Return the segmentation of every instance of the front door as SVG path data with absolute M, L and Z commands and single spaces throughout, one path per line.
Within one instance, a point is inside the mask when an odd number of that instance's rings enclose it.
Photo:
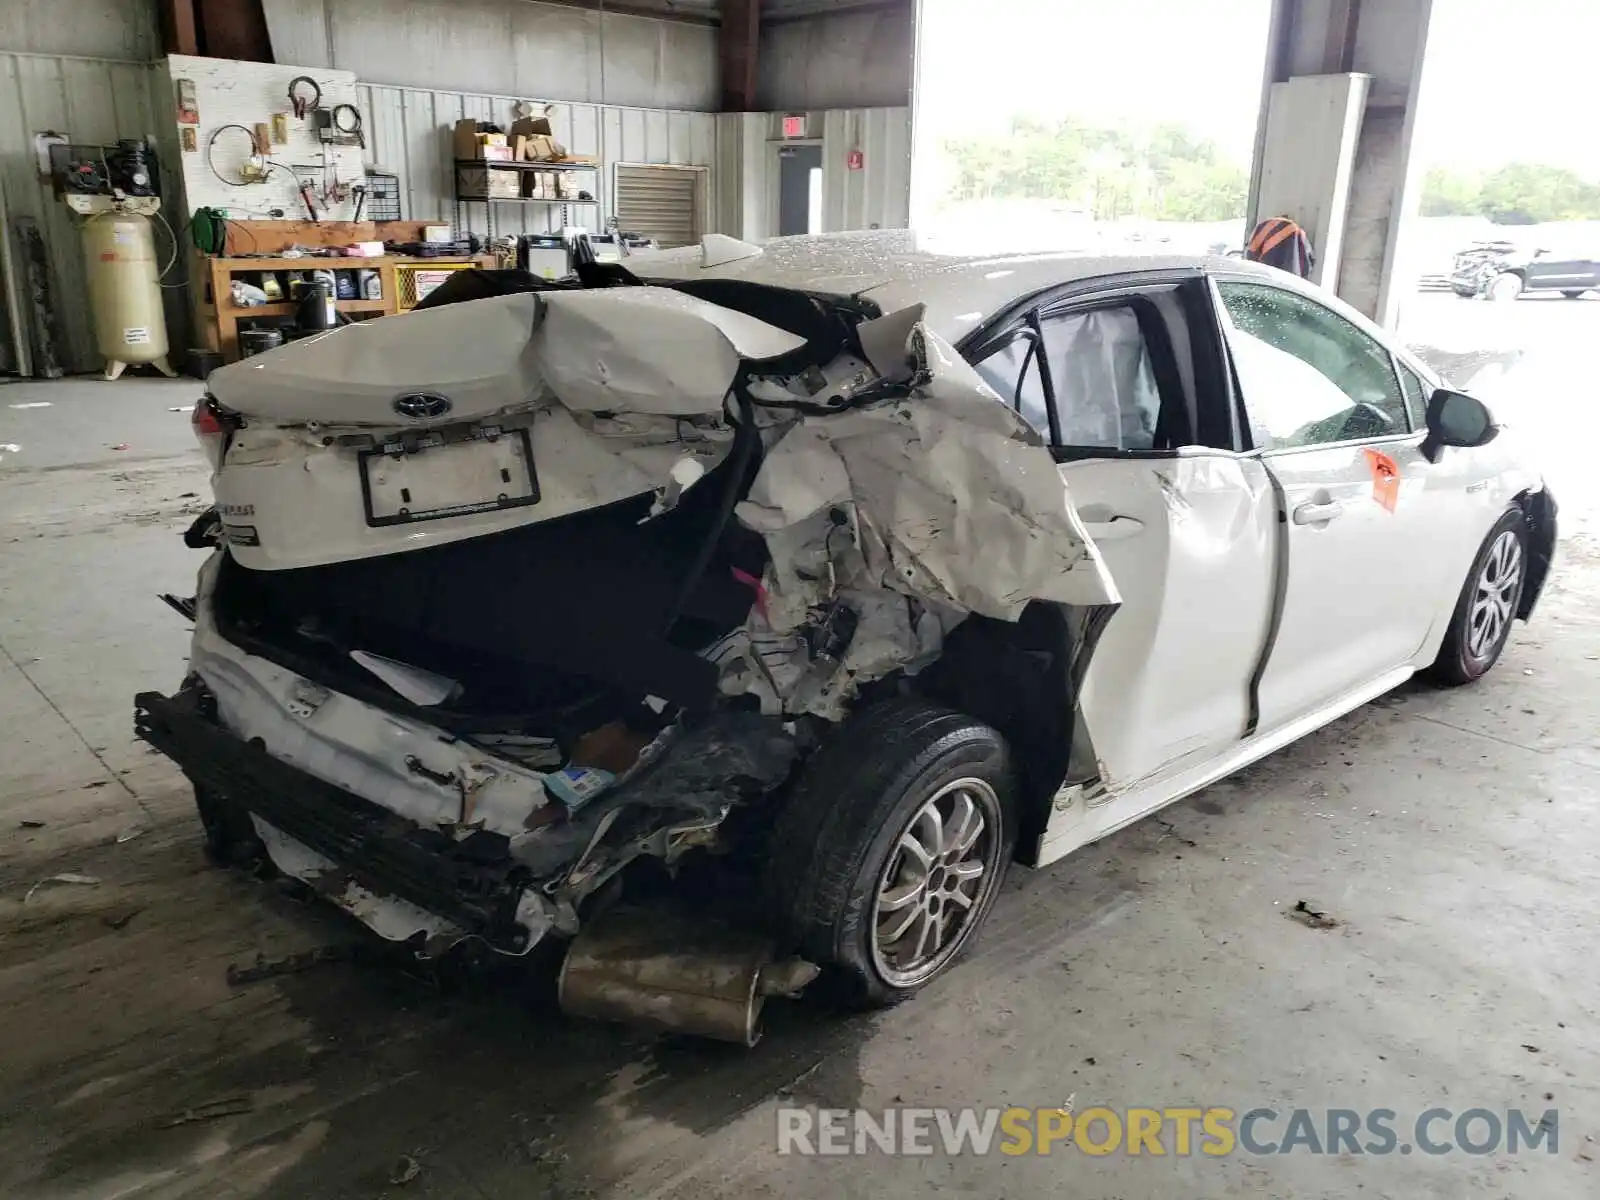
M 779 148 L 779 236 L 822 233 L 822 147 L 817 145 L 784 145 Z
M 1251 720 L 1250 681 L 1267 636 L 1272 604 L 1276 501 L 1261 461 L 1233 450 L 1230 421 L 1201 410 L 1227 404 L 1223 388 L 1196 385 L 1221 371 L 1198 360 L 1194 347 L 1215 329 L 1189 329 L 1188 312 L 1211 313 L 1205 282 L 1194 279 L 1138 282 L 1118 291 L 1071 298 L 1030 312 L 972 354 L 981 375 L 1052 443 L 1073 506 L 1099 550 L 1123 599 L 1100 636 L 1078 694 L 1079 713 L 1093 750 L 1088 771 L 1105 783 L 1108 799 L 1170 769 L 1215 756 L 1247 735 Z
M 1260 728 L 1264 733 L 1322 708 L 1346 694 L 1412 662 L 1435 616 L 1417 597 L 1426 594 L 1441 570 L 1439 547 L 1428 535 L 1431 512 L 1442 496 L 1427 486 L 1430 465 L 1420 453 L 1421 429 L 1414 432 L 1393 355 L 1369 332 L 1305 294 L 1258 281 L 1220 280 L 1217 290 L 1229 320 L 1228 340 L 1252 439 L 1283 495 L 1286 570 L 1278 629 L 1259 684 Z

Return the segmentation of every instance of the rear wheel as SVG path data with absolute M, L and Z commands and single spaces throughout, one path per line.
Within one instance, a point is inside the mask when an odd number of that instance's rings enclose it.
M 1430 676 L 1439 682 L 1453 687 L 1480 679 L 1498 660 L 1508 639 L 1526 579 L 1527 549 L 1527 522 L 1520 509 L 1510 509 L 1500 518 L 1483 543 L 1459 598 L 1438 657 L 1429 669 Z
M 1513 273 L 1502 273 L 1494 278 L 1489 284 L 1486 290 L 1488 298 L 1495 301 L 1509 301 L 1517 299 L 1523 290 L 1524 282 L 1521 277 Z
M 920 700 L 898 699 L 876 704 L 848 722 L 813 758 L 773 829 L 768 858 L 768 893 L 779 924 L 803 955 L 826 967 L 838 998 L 854 1006 L 883 1006 L 903 1000 L 947 969 L 967 947 L 993 905 L 1014 845 L 1016 784 L 1006 744 L 997 731 L 958 712 Z

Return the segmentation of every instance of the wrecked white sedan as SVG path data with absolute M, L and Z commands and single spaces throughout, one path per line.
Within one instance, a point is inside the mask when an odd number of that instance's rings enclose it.
M 708 245 L 587 272 L 580 287 L 544 285 L 341 329 L 216 371 L 194 420 L 214 467 L 215 520 L 192 540 L 217 546 L 200 573 L 190 674 L 176 694 L 137 697 L 137 731 L 192 779 L 210 853 L 222 862 L 267 858 L 389 938 L 434 956 L 469 938 L 514 956 L 549 938 L 571 939 L 561 992 L 570 1009 L 751 1041 L 762 996 L 795 991 L 820 967 L 857 1002 L 900 1000 L 946 968 L 986 918 L 1010 860 L 1040 866 L 1226 775 L 1426 669 L 1450 684 L 1481 676 L 1538 597 L 1555 546 L 1555 503 L 1479 402 L 1455 392 L 1353 311 L 1286 274 L 1232 260 L 937 257 L 900 233 Z M 696 872 L 728 883 L 689 913 L 667 915 L 661 880 Z

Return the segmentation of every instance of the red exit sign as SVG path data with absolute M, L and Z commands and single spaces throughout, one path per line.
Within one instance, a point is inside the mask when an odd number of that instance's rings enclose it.
M 782 120 L 782 137 L 787 138 L 795 138 L 804 137 L 806 133 L 806 119 L 804 115 L 783 115 Z

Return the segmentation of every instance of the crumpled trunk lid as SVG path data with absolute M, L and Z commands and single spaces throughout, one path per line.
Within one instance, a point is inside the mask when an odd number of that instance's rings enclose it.
M 800 348 L 804 340 L 748 316 L 663 287 L 626 287 L 587 291 L 529 292 L 445 306 L 347 326 L 220 368 L 208 380 L 212 395 L 227 410 L 282 426 L 423 428 L 484 418 L 558 399 L 569 411 L 685 415 L 719 412 L 742 359 L 766 360 Z

